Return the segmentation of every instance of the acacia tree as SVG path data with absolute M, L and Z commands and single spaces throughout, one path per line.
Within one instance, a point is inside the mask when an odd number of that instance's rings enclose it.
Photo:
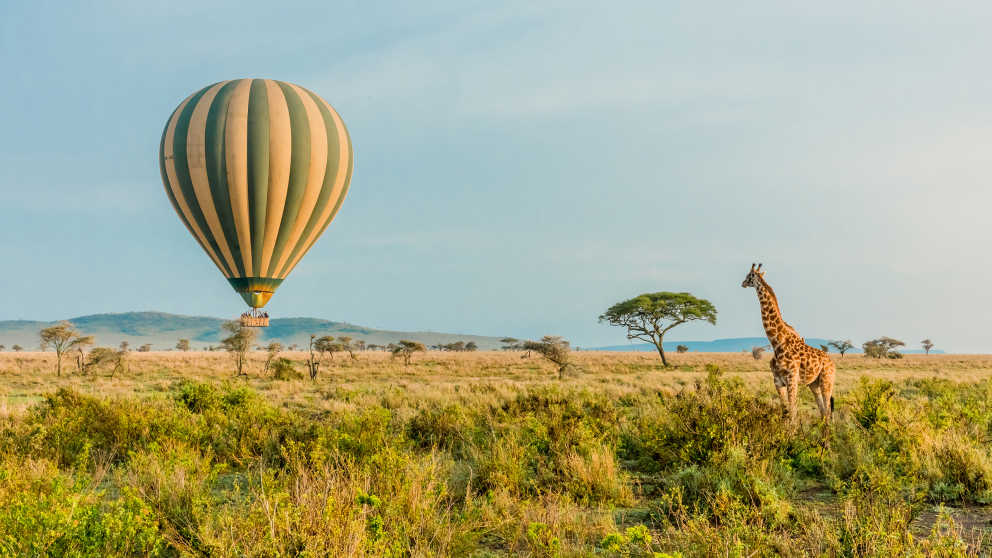
M 338 349 L 344 351 L 348 352 L 350 358 L 354 361 L 358 360 L 355 354 L 355 350 L 357 349 L 357 342 L 352 343 L 352 338 L 349 336 L 342 336 L 337 338 L 338 343 L 336 344 Z
M 599 317 L 599 321 L 627 328 L 627 340 L 637 339 L 651 343 L 656 347 L 664 366 L 668 366 L 663 344 L 664 335 L 673 328 L 692 321 L 703 320 L 715 325 L 717 312 L 712 303 L 705 299 L 697 298 L 689 293 L 656 292 L 643 294 L 612 306 Z
M 39 333 L 41 341 L 41 349 L 44 350 L 51 346 L 56 351 L 57 369 L 57 376 L 61 376 L 62 360 L 64 353 L 75 348 L 81 348 L 85 346 L 93 344 L 94 340 L 93 336 L 83 336 L 69 321 L 62 321 L 54 325 L 43 329 Z M 18 350 L 16 345 L 14 350 Z
M 15 344 L 11 347 L 14 352 L 19 352 L 23 350 L 23 347 L 17 344 Z
M 924 349 L 926 354 L 929 355 L 929 353 L 933 348 L 935 346 L 933 342 L 929 339 L 924 339 L 921 343 L 922 348 Z
M 331 362 L 333 361 L 334 353 L 340 351 L 341 347 L 339 343 L 335 342 L 335 337 L 331 336 L 323 336 L 316 339 L 314 343 L 314 348 L 322 354 L 320 355 L 326 354 L 330 355 Z
M 398 344 L 394 345 L 391 350 L 393 357 L 400 356 L 404 359 L 404 365 L 409 365 L 414 352 L 425 352 L 426 348 L 424 344 L 419 342 L 407 340 L 400 340 Z
M 565 372 L 570 365 L 570 343 L 559 336 L 545 336 L 539 341 L 524 341 L 523 348 L 528 351 L 532 351 L 536 352 L 549 361 L 558 366 L 559 379 L 563 379 Z
M 257 333 L 254 328 L 246 327 L 241 325 L 240 321 L 230 321 L 224 323 L 222 327 L 225 331 L 230 332 L 229 336 L 221 340 L 221 346 L 227 351 L 235 357 L 237 376 L 244 375 L 249 351 L 254 344 Z
M 763 346 L 754 346 L 751 351 L 752 357 L 756 360 L 761 360 L 763 352 L 766 350 Z
M 685 345 L 681 344 L 676 346 L 676 352 L 680 354 L 685 353 L 689 351 L 689 347 Z
M 900 358 L 903 356 L 894 350 L 896 347 L 905 346 L 905 342 L 889 337 L 883 336 L 883 337 L 865 342 L 863 345 L 863 349 L 866 356 L 874 358 Z
M 105 364 L 112 365 L 111 372 L 111 378 L 118 373 L 124 373 L 127 369 L 127 351 L 123 350 L 115 350 L 103 347 L 97 347 L 90 352 L 85 365 L 87 369 L 95 369 Z
M 265 348 L 267 355 L 263 370 L 263 374 L 267 373 L 273 361 L 278 355 L 282 351 L 283 347 L 281 343 L 273 341 L 268 344 Z
M 315 334 L 311 334 L 308 346 L 309 357 L 307 363 L 311 380 L 315 380 L 318 374 L 321 362 L 321 358 L 324 353 L 330 353 L 333 359 L 334 345 L 334 337 L 330 336 L 323 336 L 318 338 Z
M 179 339 L 176 345 L 175 349 L 186 352 L 190 350 L 190 343 L 189 339 Z
M 854 347 L 852 340 L 835 340 L 829 342 L 828 345 L 834 348 L 843 357 L 845 353 Z

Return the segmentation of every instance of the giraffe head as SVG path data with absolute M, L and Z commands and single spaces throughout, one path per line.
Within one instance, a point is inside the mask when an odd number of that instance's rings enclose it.
M 762 264 L 758 263 L 756 267 L 754 263 L 741 285 L 743 288 L 752 287 L 758 287 L 764 274 L 764 273 L 761 269 Z

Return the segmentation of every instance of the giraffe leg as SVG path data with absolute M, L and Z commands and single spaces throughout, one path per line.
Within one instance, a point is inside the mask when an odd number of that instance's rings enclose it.
M 825 417 L 827 412 L 826 405 L 822 391 L 822 383 L 819 375 L 816 380 L 807 385 L 813 394 L 817 404 L 821 417 Z
M 773 357 L 770 364 L 773 376 L 774 385 L 782 403 L 782 415 L 785 416 L 788 414 L 789 405 L 788 405 L 786 373 L 778 367 L 775 357 Z
M 824 401 L 824 405 L 825 411 L 823 415 L 824 420 L 829 423 L 832 417 L 833 405 L 833 395 L 834 381 L 836 370 L 835 365 L 831 360 L 821 374 L 821 390 Z
M 799 376 L 799 369 L 794 369 L 789 371 L 788 384 L 788 401 L 789 419 L 793 426 L 797 423 L 798 415 L 798 398 Z

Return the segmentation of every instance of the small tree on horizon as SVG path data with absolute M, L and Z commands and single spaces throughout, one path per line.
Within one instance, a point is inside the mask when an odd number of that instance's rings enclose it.
M 323 336 L 316 339 L 314 342 L 313 348 L 320 352 L 322 357 L 325 354 L 329 354 L 331 361 L 333 361 L 334 353 L 341 350 L 340 344 L 335 342 L 335 337 L 331 336 Z
M 24 348 L 17 344 L 13 344 L 11 348 L 14 352 L 19 352 L 23 350 L 23 349 Z
M 144 344 L 140 346 L 139 346 L 137 350 L 139 352 L 150 352 L 151 350 L 151 344 Z
M 929 353 L 934 347 L 935 346 L 933 342 L 929 339 L 924 339 L 921 343 L 922 348 L 925 350 L 926 355 L 929 355 Z
M 190 343 L 189 339 L 179 339 L 175 347 L 178 350 L 186 352 L 190 350 Z
M 313 382 L 319 373 L 320 359 L 320 351 L 315 346 L 317 338 L 316 334 L 311 334 L 308 344 L 308 349 L 309 357 L 306 361 L 310 378 Z
M 357 347 L 357 342 L 353 343 L 351 336 L 342 336 L 337 338 L 338 343 L 337 343 L 339 350 L 347 352 L 352 361 L 358 361 L 357 357 L 355 354 Z
M 506 337 L 499 340 L 503 345 L 501 349 L 505 351 L 515 350 L 519 350 L 522 348 L 518 339 L 510 337 Z
M 752 357 L 756 360 L 761 360 L 763 352 L 766 350 L 763 346 L 756 346 L 752 348 L 751 353 Z
M 716 325 L 717 311 L 709 300 L 697 298 L 689 293 L 657 292 L 643 294 L 611 306 L 606 312 L 599 317 L 599 321 L 627 328 L 627 340 L 637 339 L 652 343 L 656 348 L 665 367 L 669 367 L 663 345 L 664 335 L 673 328 L 692 321 L 703 320 Z
M 678 354 L 682 354 L 688 352 L 689 350 L 688 346 L 680 344 L 676 346 L 676 351 Z
M 224 323 L 222 327 L 224 331 L 230 332 L 229 336 L 221 340 L 221 345 L 225 350 L 233 355 L 235 359 L 237 376 L 246 375 L 245 368 L 247 362 L 248 354 L 254 344 L 257 333 L 254 328 L 246 327 L 241 325 L 240 321 L 230 321 Z
M 863 349 L 866 356 L 874 358 L 902 358 L 902 355 L 894 350 L 896 347 L 905 346 L 904 342 L 884 335 L 883 337 L 865 342 L 863 345 Z
M 829 342 L 828 345 L 834 348 L 843 358 L 846 352 L 855 347 L 851 340 L 835 340 Z
M 95 370 L 99 367 L 105 364 L 111 364 L 111 378 L 119 373 L 123 373 L 127 371 L 127 351 L 123 350 L 115 350 L 104 347 L 98 347 L 90 351 L 85 365 L 87 369 L 91 369 Z
M 545 336 L 539 341 L 525 341 L 523 345 L 526 350 L 536 352 L 540 354 L 546 359 L 558 366 L 559 380 L 563 379 L 565 372 L 570 365 L 570 343 L 559 336 Z
M 278 355 L 282 351 L 283 347 L 281 343 L 273 341 L 264 347 L 267 353 L 267 354 L 263 369 L 263 375 L 268 373 L 268 371 L 273 361 Z
M 391 351 L 394 357 L 398 356 L 402 357 L 405 365 L 409 366 L 414 352 L 425 352 L 426 348 L 424 344 L 419 342 L 407 340 L 400 340 L 397 344 L 392 347 Z
M 41 349 L 46 350 L 50 345 L 55 350 L 57 363 L 57 376 L 61 376 L 62 362 L 64 353 L 75 348 L 81 348 L 85 346 L 93 344 L 94 340 L 93 336 L 85 336 L 78 332 L 70 322 L 66 321 L 62 321 L 54 325 L 43 329 L 39 332 L 41 343 Z

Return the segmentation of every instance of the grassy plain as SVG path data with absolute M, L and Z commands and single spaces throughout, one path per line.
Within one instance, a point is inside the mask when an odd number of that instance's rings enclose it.
M 409 367 L 383 353 L 338 354 L 317 379 L 278 380 L 261 376 L 263 353 L 254 354 L 249 376 L 234 378 L 232 357 L 219 352 L 132 353 L 126 374 L 55 375 L 53 353 L 0 353 L 0 555 L 80 556 L 620 556 L 893 556 L 987 555 L 988 504 L 992 504 L 992 355 L 911 355 L 897 361 L 838 355 L 837 412 L 829 433 L 817 422 L 811 395 L 802 393 L 802 422 L 795 431 L 781 419 L 766 359 L 757 362 L 748 354 L 673 354 L 674 368 L 665 370 L 653 353 L 574 353 L 577 369 L 562 381 L 549 363 L 516 352 L 418 353 Z M 288 353 L 303 373 L 304 353 Z

